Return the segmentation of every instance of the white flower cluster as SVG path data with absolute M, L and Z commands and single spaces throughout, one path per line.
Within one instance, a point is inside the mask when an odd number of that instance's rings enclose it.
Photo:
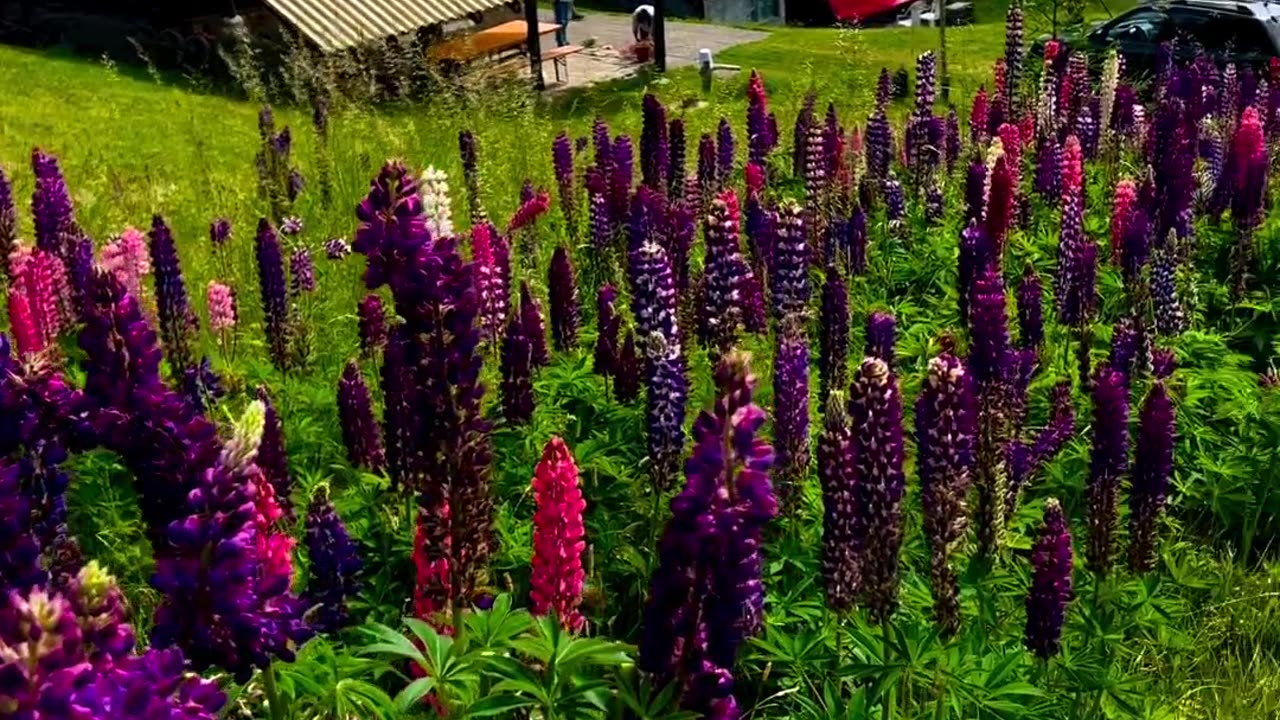
M 449 236 L 454 234 L 450 204 L 449 189 L 447 174 L 430 165 L 421 175 L 421 195 L 428 228 L 434 238 Z

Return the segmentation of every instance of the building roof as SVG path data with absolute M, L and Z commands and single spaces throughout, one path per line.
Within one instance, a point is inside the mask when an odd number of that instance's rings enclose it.
M 264 0 L 266 4 L 323 51 L 338 51 L 366 42 L 409 33 L 418 28 L 461 18 L 471 13 L 484 11 L 505 4 L 507 0 Z

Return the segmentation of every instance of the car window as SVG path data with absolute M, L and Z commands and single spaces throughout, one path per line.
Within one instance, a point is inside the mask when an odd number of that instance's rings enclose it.
M 1248 19 L 1243 19 L 1238 16 L 1213 12 L 1189 12 L 1183 10 L 1170 12 L 1170 19 L 1174 26 L 1177 39 L 1187 41 L 1214 54 L 1259 55 L 1272 55 L 1275 51 L 1266 30 L 1259 21 Z
M 1166 19 L 1163 13 L 1155 10 L 1139 9 L 1117 20 L 1106 33 L 1107 41 L 1129 41 L 1154 42 L 1160 40 L 1166 23 Z

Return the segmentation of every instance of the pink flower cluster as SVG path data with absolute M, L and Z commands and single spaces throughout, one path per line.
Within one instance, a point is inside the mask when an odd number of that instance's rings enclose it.
M 1062 196 L 1062 201 L 1065 206 L 1071 197 L 1078 197 L 1082 200 L 1081 194 L 1083 190 L 1083 158 L 1082 149 L 1078 139 L 1075 135 L 1069 135 L 1066 140 L 1063 148 L 1061 164 Z
M 207 293 L 207 305 L 209 317 L 209 327 L 211 331 L 217 332 L 232 328 L 236 325 L 237 319 L 236 303 L 234 291 L 228 286 L 217 281 L 209 282 Z
M 1119 263 L 1123 253 L 1124 240 L 1131 214 L 1136 209 L 1138 201 L 1138 195 L 1136 183 L 1130 179 L 1123 179 L 1118 182 L 1115 189 L 1113 204 L 1113 212 L 1111 222 L 1111 258 L 1113 263 Z
M 27 247 L 18 247 L 9 258 L 12 278 L 9 295 L 10 302 L 9 313 L 15 341 L 19 354 L 30 357 L 48 348 L 66 326 L 70 324 L 71 310 L 70 289 L 65 268 L 62 262 L 50 253 Z
M 549 209 L 549 193 L 544 189 L 539 189 L 535 195 L 525 202 L 521 206 L 511 218 L 507 231 L 508 235 L 531 224 Z
M 532 611 L 539 616 L 554 611 L 564 627 L 573 631 L 580 631 L 586 620 L 579 611 L 585 575 L 582 567 L 581 556 L 585 548 L 583 517 L 585 503 L 579 485 L 578 470 L 571 453 L 560 438 L 554 436 L 546 445 L 533 479 L 533 490 L 537 506 L 534 518 L 534 552 L 532 562 L 531 593 Z
M 107 244 L 102 248 L 99 266 L 102 270 L 109 272 L 124 286 L 127 292 L 137 298 L 141 298 L 142 278 L 151 272 L 150 256 L 145 235 L 139 230 L 130 226 L 123 231 L 120 236 Z

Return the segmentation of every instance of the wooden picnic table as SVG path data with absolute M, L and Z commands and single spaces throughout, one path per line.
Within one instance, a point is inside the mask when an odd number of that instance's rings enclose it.
M 469 62 L 482 57 L 522 47 L 527 42 L 527 26 L 525 20 L 513 20 L 487 29 L 450 39 L 430 48 L 427 53 L 431 59 L 440 61 Z M 552 34 L 561 28 L 559 24 L 539 22 L 538 27 L 538 35 L 543 36 Z

